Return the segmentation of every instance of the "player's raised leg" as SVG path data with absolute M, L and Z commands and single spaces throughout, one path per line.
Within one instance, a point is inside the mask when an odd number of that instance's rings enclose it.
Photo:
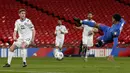
M 105 30 L 107 30 L 111 27 L 97 23 L 89 21 L 84 20 L 80 20 L 79 18 L 74 17 L 74 22 L 75 20 L 76 25 L 78 25 L 78 26 L 82 24 L 87 25 L 91 27 L 93 27 L 97 28 L 102 31 L 105 32 L 107 31 Z
M 87 25 L 91 27 L 95 27 L 102 31 L 103 31 L 104 35 L 99 38 L 97 43 L 95 45 L 98 47 L 102 47 L 105 43 L 104 39 L 103 39 L 105 34 L 107 33 L 107 29 L 108 31 L 110 27 L 105 25 L 99 24 L 89 21 L 81 20 L 77 18 L 74 18 L 75 21 L 77 25 L 78 25 L 82 24 Z M 96 29 L 93 30 L 98 31 Z

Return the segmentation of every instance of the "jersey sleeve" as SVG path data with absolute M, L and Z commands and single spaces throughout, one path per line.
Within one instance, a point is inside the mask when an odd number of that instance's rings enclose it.
M 18 31 L 18 22 L 16 20 L 15 23 L 14 31 Z
M 68 33 L 68 31 L 65 26 L 61 26 L 63 27 L 59 30 L 64 33 Z
M 68 33 L 68 31 L 64 25 L 64 33 Z
M 31 21 L 32 20 L 28 20 L 29 27 L 30 29 L 34 29 L 34 25 L 33 24 Z

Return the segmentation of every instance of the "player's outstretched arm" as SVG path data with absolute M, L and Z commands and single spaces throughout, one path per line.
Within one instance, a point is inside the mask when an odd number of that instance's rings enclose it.
M 73 26 L 74 29 L 81 29 L 79 30 L 83 29 L 83 26 Z

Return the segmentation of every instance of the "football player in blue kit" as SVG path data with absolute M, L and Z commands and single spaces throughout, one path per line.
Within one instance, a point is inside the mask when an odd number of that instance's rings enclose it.
M 108 60 L 112 60 L 110 61 L 114 60 L 113 57 L 114 57 L 115 49 L 117 48 L 118 44 L 118 38 L 120 34 L 125 23 L 124 19 L 118 14 L 114 14 L 112 17 L 112 26 L 110 27 L 106 25 L 103 25 L 95 23 L 88 21 L 83 21 L 75 17 L 74 16 L 74 20 L 77 25 L 81 25 L 82 24 L 87 25 L 91 27 L 95 27 L 102 31 L 103 31 L 104 35 L 99 37 L 98 40 L 99 41 L 95 44 L 96 45 L 94 46 L 101 47 L 108 43 L 114 42 L 111 53 L 108 57 Z

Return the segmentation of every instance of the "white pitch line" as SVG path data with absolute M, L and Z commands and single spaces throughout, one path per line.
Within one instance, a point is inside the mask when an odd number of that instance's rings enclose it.
M 0 70 L 0 72 L 19 72 L 32 73 L 67 73 L 65 72 L 43 72 L 31 71 L 22 71 L 10 70 Z

